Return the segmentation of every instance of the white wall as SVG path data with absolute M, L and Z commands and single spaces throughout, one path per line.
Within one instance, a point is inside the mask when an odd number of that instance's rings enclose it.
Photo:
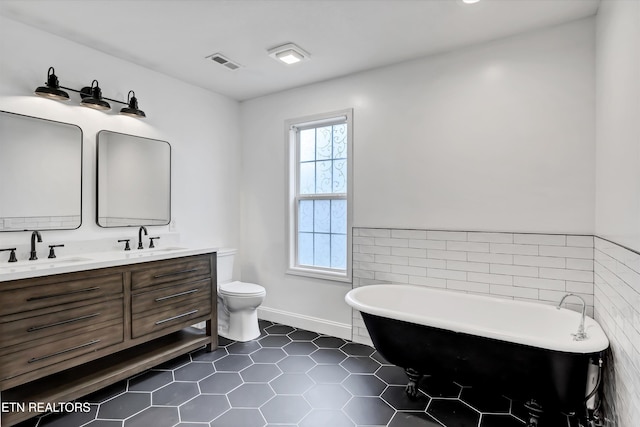
M 640 2 L 624 0 L 603 0 L 597 16 L 596 83 L 597 104 L 596 149 L 596 235 L 612 242 L 596 239 L 595 264 L 595 316 L 609 337 L 611 349 L 604 379 L 605 399 L 605 416 L 621 427 L 636 426 L 640 417 L 640 321 L 640 84 Z
M 237 246 L 239 242 L 239 106 L 236 101 L 201 89 L 147 69 L 5 18 L 0 18 L 0 53 L 2 68 L 0 72 L 0 109 L 80 125 L 84 134 L 82 227 L 73 231 L 51 231 L 42 233 L 45 243 L 111 238 L 136 237 L 135 228 L 102 229 L 95 224 L 96 210 L 96 133 L 103 129 L 169 141 L 172 147 L 172 215 L 183 243 L 195 245 Z M 54 66 L 62 86 L 79 89 L 97 79 L 106 97 L 125 101 L 129 90 L 134 89 L 141 109 L 148 113 L 145 121 L 116 114 L 121 105 L 113 103 L 111 112 L 105 113 L 80 106 L 77 94 L 70 92 L 71 101 L 64 103 L 44 99 L 33 95 L 33 90 L 45 83 L 48 66 Z M 28 232 L 0 233 L 0 247 L 28 242 Z M 168 227 L 151 227 L 150 234 L 169 231 Z
M 243 158 L 242 247 L 242 280 L 256 281 L 268 288 L 263 314 L 273 310 L 297 313 L 349 325 L 351 313 L 342 299 L 349 286 L 285 275 L 285 159 L 284 120 L 292 118 L 354 107 L 354 226 L 371 227 L 593 234 L 595 97 L 594 92 L 594 19 L 589 19 L 367 72 L 243 102 L 241 108 Z
M 601 5 L 597 19 L 597 94 L 596 159 L 596 234 L 640 252 L 640 3 L 636 1 L 604 0 Z

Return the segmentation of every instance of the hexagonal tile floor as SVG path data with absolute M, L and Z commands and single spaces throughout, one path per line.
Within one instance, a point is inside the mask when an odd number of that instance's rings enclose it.
M 416 427 L 523 427 L 526 414 L 521 406 L 502 396 L 491 396 L 452 382 L 444 383 L 428 377 L 422 381 L 418 400 L 409 400 L 404 391 L 406 377 L 403 370 L 387 363 L 373 348 L 341 339 L 260 320 L 262 335 L 254 341 L 243 343 L 220 339 L 220 348 L 210 353 L 200 350 L 180 357 L 79 400 L 92 404 L 90 413 L 49 414 L 20 423 L 21 427 L 258 427 L 282 425 L 304 427 L 363 427 L 367 426 Z M 564 419 L 561 424 L 554 421 L 550 425 L 572 426 L 572 419 Z

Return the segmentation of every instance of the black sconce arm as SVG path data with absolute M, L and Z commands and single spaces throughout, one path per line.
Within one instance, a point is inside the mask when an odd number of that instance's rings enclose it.
M 91 96 L 91 87 L 84 87 L 80 90 L 78 90 L 71 88 L 62 86 L 58 86 L 62 89 L 68 90 L 79 94 L 83 97 Z M 129 103 L 121 101 L 102 96 L 102 100 L 103 99 L 121 104 L 126 105 Z

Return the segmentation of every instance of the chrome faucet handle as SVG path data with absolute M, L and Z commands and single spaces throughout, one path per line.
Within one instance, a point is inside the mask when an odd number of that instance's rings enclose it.
M 11 251 L 10 254 L 8 262 L 17 262 L 17 259 L 15 253 L 16 248 L 6 248 L 4 249 L 0 249 L 0 252 L 5 251 Z

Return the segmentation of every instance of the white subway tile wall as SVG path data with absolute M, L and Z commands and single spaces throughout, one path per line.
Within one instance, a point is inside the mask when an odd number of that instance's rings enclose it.
M 594 285 L 593 270 L 594 237 L 557 234 L 533 234 L 417 230 L 411 229 L 363 228 L 353 228 L 353 287 L 382 283 L 410 284 L 492 296 L 500 298 L 534 301 L 547 304 L 555 304 L 568 292 L 579 294 L 587 303 L 587 313 L 593 317 L 593 289 Z M 359 312 L 353 311 L 353 341 L 372 345 Z M 580 304 L 571 303 L 566 306 L 577 311 L 581 308 Z
M 111 227 L 115 227 L 128 226 L 132 224 L 139 225 L 167 225 L 167 219 L 143 218 L 135 218 L 113 217 L 99 217 L 99 222 L 102 226 Z
M 604 412 L 606 417 L 613 422 L 604 425 L 613 425 L 623 427 L 637 426 L 640 421 L 640 255 L 618 245 L 596 237 L 594 255 L 594 280 L 595 318 L 603 328 L 610 341 L 610 350 L 605 365 L 606 373 L 604 377 Z

